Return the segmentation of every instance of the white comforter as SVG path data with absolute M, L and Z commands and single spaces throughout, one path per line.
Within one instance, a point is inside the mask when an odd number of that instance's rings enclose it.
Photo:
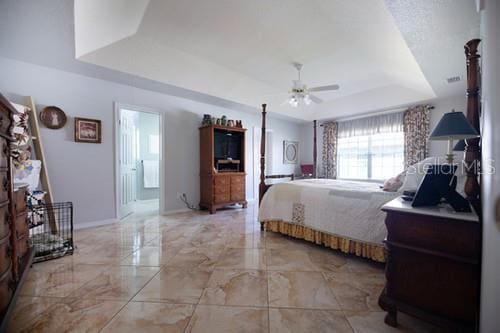
M 259 211 L 259 221 L 281 220 L 293 223 L 302 224 L 313 229 L 360 241 L 381 244 L 387 233 L 384 222 L 385 213 L 380 210 L 382 205 L 399 195 L 397 192 L 384 192 L 377 183 L 335 180 L 315 179 L 310 179 L 276 184 L 269 188 L 262 200 Z

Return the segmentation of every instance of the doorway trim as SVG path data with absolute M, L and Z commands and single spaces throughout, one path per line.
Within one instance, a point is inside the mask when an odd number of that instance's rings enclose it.
M 165 173 L 164 150 L 165 145 L 164 140 L 164 112 L 158 109 L 119 102 L 114 102 L 114 145 L 113 143 L 114 151 L 114 165 L 115 181 L 114 179 L 115 187 L 115 215 L 119 222 L 121 220 L 127 216 L 121 216 L 120 211 L 120 166 L 119 162 L 120 154 L 120 139 L 121 129 L 119 121 L 120 121 L 121 109 L 128 109 L 126 110 L 155 114 L 159 116 L 159 146 L 160 150 L 159 157 L 159 214 L 163 216 L 165 208 L 165 181 L 164 177 Z

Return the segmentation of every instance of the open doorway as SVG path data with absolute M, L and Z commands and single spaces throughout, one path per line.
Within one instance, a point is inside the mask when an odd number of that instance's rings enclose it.
M 116 150 L 117 194 L 116 199 L 117 217 L 121 219 L 134 213 L 143 215 L 156 214 L 160 213 L 162 192 L 161 162 L 162 122 L 160 113 L 150 110 L 146 111 L 142 108 L 118 104 L 116 109 L 117 123 Z

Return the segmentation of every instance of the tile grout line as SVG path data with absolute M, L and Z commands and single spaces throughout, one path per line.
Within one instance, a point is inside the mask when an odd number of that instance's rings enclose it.
M 120 312 L 124 309 L 139 292 L 148 284 L 149 284 L 154 277 L 160 273 L 161 269 L 161 266 L 160 268 L 142 287 L 127 301 L 125 303 L 106 323 L 99 331 L 100 332 L 105 329 Z

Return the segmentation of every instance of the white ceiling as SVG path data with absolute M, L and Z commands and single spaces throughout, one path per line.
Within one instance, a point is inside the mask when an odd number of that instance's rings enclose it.
M 466 91 L 462 82 L 450 85 L 445 82 L 446 77 L 465 74 L 465 62 L 462 50 L 466 41 L 479 35 L 479 18 L 472 0 L 350 0 L 258 0 L 246 1 L 224 0 L 114 0 L 110 1 L 88 0 L 75 0 L 75 46 L 78 59 L 113 69 L 255 107 L 267 101 L 270 111 L 303 120 L 322 119 L 355 115 Z M 315 106 L 295 109 L 280 105 L 287 95 L 273 95 L 287 92 L 297 75 L 291 64 L 295 60 L 303 63 L 302 79 L 309 87 L 337 83 L 342 87 L 339 91 L 316 93 L 324 102 Z

